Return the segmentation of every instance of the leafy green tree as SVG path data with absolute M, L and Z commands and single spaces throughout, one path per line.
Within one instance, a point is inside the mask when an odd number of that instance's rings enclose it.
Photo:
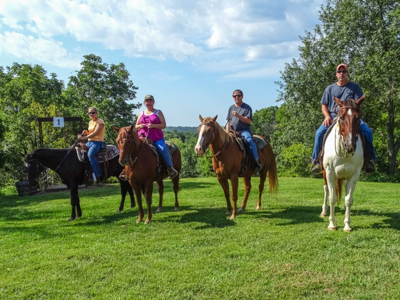
M 254 134 L 260 135 L 267 139 L 268 140 L 270 140 L 270 136 L 275 132 L 275 127 L 277 124 L 275 120 L 275 116 L 278 109 L 278 106 L 271 106 L 271 107 L 260 109 L 262 110 L 257 110 L 253 115 L 253 117 L 251 125 L 251 129 Z
M 105 141 L 110 142 L 115 140 L 115 133 L 112 128 L 112 124 L 118 127 L 129 126 L 137 117 L 133 114 L 133 110 L 140 107 L 140 103 L 131 103 L 136 97 L 136 90 L 138 89 L 129 78 L 130 74 L 126 69 L 123 63 L 107 65 L 107 63 L 103 63 L 101 57 L 91 54 L 84 56 L 84 60 L 81 64 L 82 67 L 75 76 L 71 76 L 67 88 L 64 92 L 64 100 L 69 108 L 68 113 L 72 116 L 80 116 L 89 121 L 87 114 L 87 109 L 93 105 L 98 109 L 100 118 L 104 120 L 106 125 L 105 136 Z
M 310 170 L 309 172 L 310 164 L 309 154 L 311 149 L 307 147 L 303 144 L 297 144 L 295 143 L 290 146 L 284 149 L 281 153 L 277 165 L 280 176 L 293 177 L 310 177 L 311 175 Z
M 285 66 L 285 70 L 281 74 L 282 81 L 278 83 L 282 89 L 278 99 L 284 101 L 286 105 L 282 109 L 281 115 L 284 122 L 280 124 L 278 135 L 284 136 L 287 141 L 303 143 L 307 146 L 312 146 L 315 131 L 322 122 L 321 106 L 319 102 L 325 88 L 336 80 L 333 73 L 337 64 L 344 62 L 349 65 L 350 80 L 359 83 L 363 89 L 367 99 L 363 104 L 363 118 L 378 137 L 378 141 L 386 140 L 387 144 L 386 160 L 380 157 L 380 161 L 387 161 L 387 171 L 390 175 L 395 172 L 397 167 L 396 159 L 400 146 L 400 129 L 398 108 L 400 104 L 400 66 L 398 62 L 400 58 L 400 13 L 399 2 L 395 0 L 328 0 L 326 6 L 321 8 L 320 15 L 321 25 L 317 25 L 313 33 L 309 32 L 301 39 L 300 58 Z

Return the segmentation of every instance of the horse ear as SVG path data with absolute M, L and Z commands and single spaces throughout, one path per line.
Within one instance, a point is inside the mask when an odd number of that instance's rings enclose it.
M 116 131 L 118 133 L 120 129 L 121 128 L 115 127 L 117 126 L 112 126 L 115 132 Z
M 359 98 L 359 99 L 355 101 L 357 105 L 357 106 L 361 105 L 361 104 L 365 99 L 365 93 L 364 95 Z
M 201 122 L 203 121 L 203 117 L 199 114 L 199 118 Z
M 129 131 L 133 131 L 135 129 L 135 125 L 136 124 L 132 123 L 129 129 Z
M 342 107 L 343 106 L 343 102 L 341 101 L 340 100 L 340 99 L 335 96 L 334 95 L 334 99 L 336 103 L 337 103 L 339 107 Z
M 212 117 L 212 121 L 215 122 L 217 119 L 218 115 L 216 115 L 213 119 Z

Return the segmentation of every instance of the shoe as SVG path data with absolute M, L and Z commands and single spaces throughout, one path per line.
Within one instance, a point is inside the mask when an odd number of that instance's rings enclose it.
M 311 170 L 312 173 L 315 174 L 320 174 L 322 172 L 322 168 L 320 164 L 319 163 L 315 163 Z
M 254 166 L 255 173 L 256 172 L 257 172 L 261 170 L 261 165 L 259 161 L 260 160 L 255 161 Z
M 179 175 L 178 171 L 176 170 L 172 167 L 171 167 L 167 169 L 167 171 L 171 179 L 172 179 Z
M 371 174 L 375 172 L 375 162 L 372 160 L 371 160 L 366 164 L 365 171 L 367 174 Z
M 119 178 L 120 179 L 123 181 L 128 181 L 128 179 L 127 175 L 125 171 L 125 169 L 120 173 Z
M 96 183 L 97 181 L 97 177 L 96 179 L 95 173 L 92 173 L 93 182 Z

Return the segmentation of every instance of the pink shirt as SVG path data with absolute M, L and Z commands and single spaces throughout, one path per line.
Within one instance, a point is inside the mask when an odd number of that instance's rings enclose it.
M 161 129 L 153 128 L 148 129 L 148 125 L 149 123 L 156 124 L 160 124 L 161 122 L 158 116 L 159 109 L 155 111 L 155 112 L 149 115 L 145 115 L 145 113 L 143 110 L 141 117 L 139 121 L 139 124 L 146 124 L 146 128 L 141 128 L 138 132 L 140 138 L 142 137 L 142 133 L 150 139 L 154 141 L 158 141 L 164 138 L 163 133 Z

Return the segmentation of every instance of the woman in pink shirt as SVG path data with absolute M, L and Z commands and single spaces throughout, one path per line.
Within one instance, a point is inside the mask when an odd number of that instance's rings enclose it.
M 138 130 L 139 137 L 143 135 L 152 140 L 160 153 L 163 159 L 167 166 L 167 170 L 170 177 L 171 178 L 177 177 L 178 173 L 173 167 L 171 157 L 165 143 L 164 135 L 163 134 L 162 129 L 166 128 L 166 122 L 163 113 L 159 110 L 154 108 L 154 97 L 151 95 L 146 95 L 144 99 L 144 105 L 146 106 L 146 110 L 140 113 L 137 120 L 135 128 Z

